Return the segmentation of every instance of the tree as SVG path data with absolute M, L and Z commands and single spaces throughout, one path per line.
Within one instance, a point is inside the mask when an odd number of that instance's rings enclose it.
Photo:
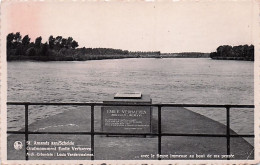
M 41 47 L 42 37 L 40 36 L 41 37 L 37 37 L 35 40 L 35 46 L 36 48 L 40 48 Z
M 66 47 L 67 41 L 66 37 L 65 39 L 64 37 L 61 42 L 61 46 L 62 48 Z
M 34 47 L 31 47 L 26 50 L 26 55 L 29 56 L 36 56 L 36 51 Z
M 49 60 L 51 59 L 55 59 L 55 57 L 49 58 L 49 56 L 59 56 L 60 52 L 65 55 L 74 57 L 74 56 L 78 54 L 79 51 L 71 51 L 71 49 L 76 49 L 79 45 L 77 41 L 73 40 L 73 38 L 72 37 L 64 38 L 61 36 L 54 37 L 53 35 L 49 35 L 48 41 L 43 44 L 42 42 L 42 38 L 41 36 L 37 37 L 34 41 L 30 42 L 31 39 L 28 34 L 23 37 L 21 36 L 20 32 L 15 32 L 17 33 L 11 33 L 6 36 L 7 48 L 7 59 L 17 60 L 28 59 L 35 59 L 40 60 L 45 59 Z M 99 54 L 104 53 L 112 53 L 108 51 L 111 49 L 102 48 L 98 48 L 94 50 Z M 88 51 L 84 48 L 82 54 L 86 54 L 84 53 Z M 48 58 L 38 58 L 38 56 L 45 56 Z M 90 52 L 92 53 L 94 51 L 90 48 Z M 53 50 L 48 50 L 51 49 Z M 36 57 L 31 57 L 34 56 Z
M 78 41 L 77 43 L 74 39 L 71 44 L 71 47 L 74 49 L 79 46 L 78 43 Z
M 21 37 L 20 32 L 16 32 L 16 35 L 15 33 L 14 38 L 15 42 L 21 42 L 22 35 Z
M 53 36 L 51 35 L 49 38 L 49 45 L 50 49 L 53 49 L 54 47 L 54 42 L 55 40 Z
M 7 49 L 9 49 L 13 48 L 13 41 L 15 36 L 14 33 L 9 33 L 7 36 Z
M 68 37 L 67 42 L 67 44 L 66 44 L 68 48 L 71 48 L 71 46 L 73 39 L 72 37 Z
M 249 45 L 243 45 L 233 46 L 233 47 L 229 45 L 223 45 L 218 47 L 216 52 L 214 52 L 210 53 L 210 57 L 214 59 L 215 58 L 228 59 L 243 60 L 247 60 L 254 61 L 254 47 L 253 45 L 247 46 Z
M 55 47 L 55 48 L 59 50 L 62 46 L 61 45 L 62 40 L 62 36 L 57 36 L 55 39 L 54 43 Z
M 40 54 L 44 56 L 48 56 L 48 44 L 46 41 L 42 46 L 40 52 Z
M 220 46 L 217 48 L 217 52 L 219 55 L 224 57 L 229 56 L 230 52 L 231 54 L 232 47 L 228 45 L 223 45 L 225 46 Z
M 254 61 L 254 45 L 250 45 L 249 47 L 248 45 L 248 55 L 250 60 Z
M 60 44 L 62 40 L 62 36 L 57 36 L 55 39 L 55 44 Z
M 24 38 L 22 40 L 22 44 L 24 45 L 28 45 L 30 43 L 30 39 L 28 35 L 24 36 Z
M 15 55 L 19 56 L 24 55 L 23 46 L 21 45 L 17 45 L 17 46 L 15 50 Z
M 15 36 L 14 34 L 14 40 L 13 42 L 14 48 L 20 47 L 18 46 L 22 43 L 21 42 L 22 35 L 21 37 L 20 32 L 16 32 Z
M 217 52 L 211 52 L 210 54 L 210 58 L 213 58 L 218 56 Z

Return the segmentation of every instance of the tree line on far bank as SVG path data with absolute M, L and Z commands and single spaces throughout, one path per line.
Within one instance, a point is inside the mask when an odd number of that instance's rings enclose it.
M 219 46 L 216 50 L 216 52 L 214 52 L 210 53 L 210 57 L 213 59 L 228 60 L 243 60 L 254 61 L 254 46 L 252 45 L 245 45 L 233 46 L 233 47 L 229 45 L 221 45 L 223 46 Z
M 64 38 L 61 36 L 54 37 L 51 35 L 48 40 L 48 42 L 42 43 L 42 37 L 40 36 L 36 38 L 34 42 L 30 40 L 32 39 L 27 35 L 23 36 L 19 33 L 21 32 L 18 32 L 14 33 L 9 33 L 7 36 L 7 60 L 14 58 L 15 59 L 19 57 L 27 56 L 28 57 L 33 57 L 40 56 L 47 57 L 63 49 L 74 49 L 78 46 L 78 42 L 74 40 L 73 39 L 72 37 Z
M 172 55 L 167 54 L 163 54 L 159 51 L 139 51 L 133 52 L 126 50 L 107 48 L 78 48 L 78 42 L 71 37 L 65 38 L 61 36 L 57 36 L 55 37 L 52 35 L 49 37 L 47 42 L 42 43 L 42 37 L 40 36 L 35 39 L 35 41 L 31 41 L 31 39 L 28 35 L 22 36 L 19 31 L 15 33 L 9 33 L 7 36 L 7 61 L 16 60 L 27 60 L 50 61 L 78 61 L 93 60 L 106 59 L 129 58 L 137 58 L 141 57 L 146 58 L 168 58 L 166 57 L 172 58 L 183 57 L 183 53 L 176 53 Z M 210 53 L 210 57 L 213 59 L 228 60 L 247 60 L 254 61 L 254 45 L 242 45 L 236 46 L 222 45 L 224 46 L 219 46 L 215 52 Z M 192 57 L 199 57 L 199 53 L 192 53 L 188 55 L 187 54 L 187 58 Z
M 22 36 L 19 31 L 15 33 L 9 33 L 7 36 L 7 61 L 16 60 L 29 60 L 52 61 L 60 61 L 89 60 L 96 59 L 119 58 L 135 58 L 140 56 L 138 55 L 148 55 L 146 54 L 153 55 L 160 55 L 160 52 L 130 52 L 126 50 L 107 48 L 76 48 L 79 46 L 77 41 L 76 41 L 71 37 L 65 38 L 61 36 L 56 36 L 55 38 L 52 34 L 48 39 L 48 41 L 43 43 L 41 36 L 37 37 L 34 42 L 30 39 L 29 35 Z

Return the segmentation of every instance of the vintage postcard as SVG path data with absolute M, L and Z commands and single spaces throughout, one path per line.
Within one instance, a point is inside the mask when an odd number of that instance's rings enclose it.
M 182 0 L 148 1 L 128 0 L 124 1 L 60 0 L 2 0 L 1 7 L 1 163 L 6 164 L 176 164 L 259 164 L 259 73 L 260 69 L 259 60 L 259 4 L 259 0 L 225 0 L 221 1 L 211 0 Z

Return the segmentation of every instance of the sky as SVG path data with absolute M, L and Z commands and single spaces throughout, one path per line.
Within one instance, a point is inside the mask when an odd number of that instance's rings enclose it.
M 146 2 L 142 1 L 113 1 L 109 2 L 101 1 L 97 2 L 83 1 L 72 2 L 66 1 L 61 2 L 53 1 L 47 1 L 43 2 L 39 1 L 15 1 L 11 2 L 5 1 L 2 5 L 3 12 L 3 17 L 6 24 L 6 33 L 17 32 L 21 32 L 21 36 L 29 35 L 33 42 L 37 36 L 41 36 L 45 42 L 50 35 L 56 36 L 60 35 L 66 38 L 71 36 L 79 43 L 79 47 L 101 47 L 121 49 L 133 51 L 160 51 L 164 53 L 177 52 L 214 52 L 219 45 L 230 45 L 253 44 L 253 36 L 252 32 L 253 20 L 253 1 L 192 1 L 181 1 L 177 2 L 167 1 Z

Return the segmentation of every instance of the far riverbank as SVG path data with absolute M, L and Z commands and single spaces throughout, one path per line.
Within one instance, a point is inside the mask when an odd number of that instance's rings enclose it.
M 236 46 L 224 45 L 218 47 L 215 52 L 208 53 L 196 52 L 167 53 L 163 53 L 160 51 L 143 51 L 132 51 L 119 49 L 109 48 L 85 48 L 87 47 L 78 48 L 79 44 L 72 37 L 64 38 L 61 36 L 50 36 L 47 42 L 42 43 L 42 37 L 40 36 L 35 39 L 35 42 L 31 42 L 31 38 L 27 35 L 23 37 L 19 32 L 14 33 L 9 33 L 6 39 L 7 49 L 6 56 L 8 61 L 24 61 L 28 60 L 39 61 L 82 61 L 93 60 L 112 59 L 135 58 L 208 58 L 224 60 L 237 60 L 254 61 L 254 45 L 240 45 Z
M 14 55 L 8 56 L 7 61 L 28 61 L 32 60 L 33 61 L 81 61 L 96 60 L 111 59 L 115 59 L 134 58 L 209 58 L 209 54 L 207 53 L 195 53 L 197 52 L 191 53 L 172 53 L 152 54 L 137 54 L 139 53 L 133 54 L 108 54 L 100 55 L 102 54 L 97 55 L 89 54 L 78 54 L 74 52 L 71 52 L 71 54 L 54 54 L 50 56 L 36 56 L 18 55 Z

